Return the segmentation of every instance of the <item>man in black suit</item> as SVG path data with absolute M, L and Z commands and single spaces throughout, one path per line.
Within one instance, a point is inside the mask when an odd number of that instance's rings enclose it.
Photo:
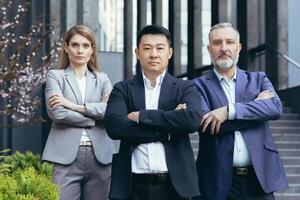
M 150 25 L 145 27 L 138 33 L 137 40 L 136 56 L 140 63 L 143 72 L 133 79 L 119 82 L 114 87 L 109 99 L 105 116 L 106 126 L 108 134 L 111 138 L 121 140 L 120 149 L 119 154 L 114 154 L 113 160 L 111 189 L 109 196 L 110 199 L 151 200 L 177 200 L 188 199 L 199 194 L 197 176 L 192 149 L 188 134 L 196 131 L 199 125 L 201 119 L 200 97 L 195 87 L 191 82 L 178 79 L 170 75 L 167 71 L 168 62 L 172 55 L 171 41 L 169 31 L 163 27 L 158 25 Z

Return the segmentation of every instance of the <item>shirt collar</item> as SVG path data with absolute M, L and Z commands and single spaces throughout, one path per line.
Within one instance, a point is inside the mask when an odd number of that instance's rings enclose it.
M 219 73 L 218 72 L 214 67 L 213 70 L 217 77 L 219 81 L 225 80 L 226 81 L 236 81 L 237 69 L 235 71 L 233 78 L 230 80 L 229 80 L 224 76 L 223 76 Z
M 158 76 L 157 75 L 156 82 L 156 86 L 157 86 L 161 85 L 164 77 L 166 73 L 166 70 L 164 70 L 164 72 Z M 145 76 L 144 71 L 142 73 L 143 77 L 144 85 L 148 87 L 146 88 L 152 88 L 151 83 L 151 81 Z

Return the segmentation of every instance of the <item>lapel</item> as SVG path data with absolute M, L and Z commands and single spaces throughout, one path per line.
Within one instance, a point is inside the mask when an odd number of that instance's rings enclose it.
M 135 110 L 138 110 L 145 109 L 145 93 L 144 84 L 143 80 L 142 73 L 139 73 L 130 83 L 130 84 L 132 88 L 132 97 L 133 105 L 135 106 Z
M 224 92 L 222 87 L 218 78 L 214 72 L 213 70 L 210 70 L 206 77 L 208 84 L 208 85 L 218 98 L 219 101 L 222 106 L 227 105 L 228 103 L 228 102 L 225 92 Z
M 87 69 L 86 76 L 86 85 L 85 100 L 84 102 L 91 102 L 89 101 L 91 97 L 91 96 L 93 93 L 94 88 L 96 84 L 97 79 L 96 78 L 94 74 L 88 70 Z
M 237 69 L 236 84 L 235 95 L 236 93 L 235 98 L 235 102 L 241 102 L 242 100 L 242 99 L 245 89 L 247 81 L 247 78 L 243 70 L 240 70 L 238 67 Z
M 69 67 L 65 69 L 64 73 L 67 81 L 74 94 L 74 95 L 76 98 L 77 103 L 81 105 L 83 104 L 82 100 L 82 96 L 80 91 L 79 88 L 78 83 L 77 83 L 75 75 L 72 69 L 70 68 L 72 67 Z
M 166 73 L 162 83 L 161 88 L 159 99 L 158 105 L 158 109 L 163 109 L 167 106 L 168 106 L 170 98 L 172 98 L 173 97 L 172 92 L 174 92 L 174 89 L 172 89 L 176 84 L 174 77 L 172 77 L 167 71 Z

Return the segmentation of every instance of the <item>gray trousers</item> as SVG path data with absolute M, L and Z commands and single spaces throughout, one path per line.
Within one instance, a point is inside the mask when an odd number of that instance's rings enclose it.
M 94 155 L 92 147 L 80 147 L 76 159 L 72 164 L 68 165 L 54 164 L 53 171 L 53 181 L 59 185 L 60 191 L 60 200 L 107 200 L 110 185 L 111 175 L 111 165 L 103 165 L 97 161 Z

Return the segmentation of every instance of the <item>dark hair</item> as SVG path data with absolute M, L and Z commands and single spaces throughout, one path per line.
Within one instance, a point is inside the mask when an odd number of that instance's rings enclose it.
M 136 44 L 138 48 L 140 43 L 140 42 L 143 35 L 150 34 L 164 35 L 167 39 L 170 47 L 171 47 L 171 38 L 170 33 L 167 29 L 160 25 L 147 25 L 138 32 L 137 37 L 137 42 Z

